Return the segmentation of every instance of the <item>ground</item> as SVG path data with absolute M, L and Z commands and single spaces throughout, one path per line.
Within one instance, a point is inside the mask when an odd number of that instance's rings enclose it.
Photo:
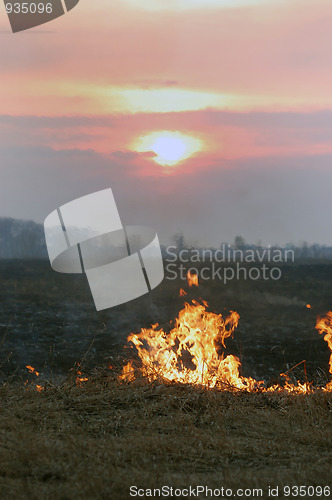
M 87 281 L 84 275 L 69 275 L 54 272 L 47 261 L 0 261 L 0 382 L 19 377 L 24 381 L 27 374 L 26 365 L 32 365 L 51 382 L 62 381 L 75 363 L 84 359 L 84 368 L 89 371 L 97 366 L 105 366 L 124 349 L 128 334 L 158 323 L 166 330 L 172 328 L 174 321 L 185 302 L 194 299 L 202 299 L 208 302 L 208 310 L 225 315 L 231 310 L 239 312 L 240 320 L 233 339 L 228 340 L 226 353 L 236 354 L 241 359 L 244 375 L 269 382 L 305 359 L 308 379 L 319 383 L 327 383 L 329 350 L 321 335 L 315 329 L 316 317 L 332 309 L 331 287 L 332 279 L 332 264 L 328 262 L 305 262 L 282 266 L 282 278 L 277 281 L 254 281 L 234 280 L 225 285 L 217 280 L 202 281 L 199 287 L 188 288 L 186 281 L 165 279 L 153 292 L 124 305 L 96 313 Z M 303 363 L 290 373 L 304 382 L 305 376 Z M 183 297 L 179 296 L 180 287 L 188 293 Z M 311 309 L 305 307 L 309 302 Z
M 110 373 L 105 372 L 79 387 L 68 381 L 58 388 L 50 387 L 42 393 L 6 385 L 0 391 L 1 400 L 0 433 L 0 497 L 7 499 L 129 499 L 130 485 L 142 488 L 160 488 L 164 485 L 180 488 L 202 485 L 212 488 L 262 488 L 265 499 L 269 488 L 279 486 L 280 492 L 285 485 L 331 486 L 332 412 L 332 393 L 297 396 L 237 393 L 233 394 L 184 386 L 164 385 L 158 382 L 151 384 L 141 381 L 129 385 L 116 382 Z
M 331 486 L 332 441 L 332 395 L 319 391 L 313 394 L 299 395 L 224 392 L 171 384 L 159 379 L 151 383 L 143 378 L 131 383 L 120 383 L 117 378 L 122 362 L 132 353 L 126 346 L 127 335 L 157 322 L 166 330 L 173 327 L 175 318 L 186 301 L 202 299 L 208 301 L 208 310 L 227 315 L 231 309 L 240 313 L 240 321 L 233 338 L 228 340 L 225 354 L 233 353 L 241 359 L 243 375 L 263 380 L 268 385 L 280 381 L 279 373 L 288 371 L 292 380 L 311 381 L 318 387 L 329 381 L 328 362 L 330 353 L 326 343 L 315 329 L 316 317 L 332 308 L 331 288 L 332 266 L 329 262 L 303 262 L 283 266 L 281 281 L 233 281 L 226 285 L 216 281 L 202 282 L 199 287 L 190 288 L 181 280 L 166 280 L 151 294 L 110 310 L 96 313 L 85 276 L 61 275 L 52 271 L 47 261 L 0 261 L 0 499 L 129 499 L 129 487 L 135 485 L 141 488 L 160 488 L 164 485 L 181 488 L 203 485 L 213 488 L 261 488 L 268 499 L 268 487 L 279 487 L 279 498 L 284 486 Z M 76 386 L 77 362 L 88 381 Z M 40 373 L 39 377 L 29 373 L 25 365 L 33 365 Z M 46 387 L 41 393 L 35 390 L 36 383 Z M 180 287 L 185 289 L 187 296 L 179 296 Z M 329 498 L 317 494 L 314 498 Z

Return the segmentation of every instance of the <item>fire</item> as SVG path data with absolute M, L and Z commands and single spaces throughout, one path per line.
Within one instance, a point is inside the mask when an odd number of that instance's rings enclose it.
M 307 309 L 311 309 L 313 307 L 309 304 L 307 304 L 306 307 Z
M 148 329 L 142 329 L 140 333 L 129 335 L 128 340 L 134 344 L 137 350 L 142 366 L 139 370 L 152 381 L 158 377 L 171 381 L 212 387 L 219 386 L 246 389 L 257 387 L 262 383 L 240 376 L 239 371 L 241 364 L 239 359 L 232 355 L 224 356 L 225 340 L 232 335 L 238 324 L 239 316 L 237 312 L 232 312 L 224 320 L 222 316 L 206 310 L 207 304 L 194 301 L 192 304 L 185 303 L 184 307 L 180 312 L 172 331 L 168 334 L 157 324 Z M 124 367 L 120 380 L 134 379 L 134 370 L 132 361 Z
M 26 365 L 26 367 L 29 371 L 29 372 L 34 374 L 38 377 L 39 377 L 39 373 L 38 370 L 37 372 L 35 368 L 30 365 Z
M 190 269 L 187 274 L 187 279 L 189 286 L 190 287 L 194 286 L 198 286 L 198 275 L 190 272 Z
M 324 334 L 325 333 L 324 339 L 327 343 L 331 353 L 329 361 L 329 371 L 331 375 L 332 373 L 332 312 L 330 311 L 323 317 L 319 317 L 317 320 L 316 329 L 318 330 L 320 334 Z M 326 386 L 327 390 L 331 390 L 332 392 L 332 379 Z
M 45 388 L 44 386 L 36 384 L 37 385 L 33 385 L 33 382 L 30 386 L 29 384 L 29 380 L 26 380 L 24 385 L 25 385 L 27 390 L 29 390 L 30 387 L 35 387 L 36 391 L 38 392 L 42 392 Z M 32 366 L 30 365 L 26 365 L 26 367 L 30 373 L 36 375 L 36 377 L 39 377 L 40 373 Z
M 232 337 L 239 321 L 239 314 L 233 311 L 225 318 L 220 314 L 207 311 L 207 303 L 193 300 L 191 304 L 185 303 L 177 318 L 173 329 L 167 334 L 157 323 L 149 328 L 143 328 L 138 334 L 132 333 L 128 336 L 128 341 L 135 346 L 138 356 L 138 362 L 131 360 L 124 367 L 119 380 L 129 382 L 135 380 L 138 374 L 147 378 L 149 382 L 158 379 L 181 383 L 233 391 L 238 390 L 268 392 L 285 392 L 295 394 L 303 394 L 313 392 L 314 388 L 311 383 L 292 382 L 289 375 L 290 371 L 302 364 L 306 375 L 305 359 L 285 373 L 280 374 L 281 383 L 266 388 L 264 382 L 241 376 L 241 363 L 238 357 L 231 355 L 225 355 L 226 338 Z M 325 338 L 331 350 L 330 365 L 330 371 L 332 375 L 332 311 L 319 320 L 316 326 L 320 333 L 326 333 Z M 332 392 L 332 380 L 323 390 Z
M 133 361 L 129 361 L 124 367 L 122 373 L 119 377 L 119 380 L 131 381 L 135 379 L 134 372 Z
M 81 372 L 79 367 L 80 365 L 81 364 L 77 363 L 76 380 L 76 382 L 75 380 L 77 386 L 81 385 L 84 382 L 88 381 L 88 378 L 84 376 L 82 376 L 82 372 Z
M 181 287 L 179 294 L 180 298 L 182 296 L 186 296 L 187 294 Z

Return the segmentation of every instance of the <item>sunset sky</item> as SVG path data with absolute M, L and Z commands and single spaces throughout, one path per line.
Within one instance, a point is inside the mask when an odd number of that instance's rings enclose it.
M 55 208 L 80 196 L 108 187 L 112 188 L 124 225 L 149 225 L 157 230 L 162 242 L 167 243 L 173 234 L 183 231 L 189 243 L 207 246 L 233 240 L 238 233 L 251 243 L 279 244 L 304 242 L 332 245 L 332 0 L 81 0 L 71 12 L 43 26 L 15 34 L 11 32 L 4 5 L 0 3 L 0 215 L 43 221 Z

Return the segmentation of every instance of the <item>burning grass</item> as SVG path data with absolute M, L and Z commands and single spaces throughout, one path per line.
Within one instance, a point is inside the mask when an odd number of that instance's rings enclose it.
M 115 369 L 97 373 L 78 387 L 73 376 L 58 388 L 48 385 L 42 393 L 7 384 L 0 389 L 1 402 L 0 421 L 0 498 L 77 499 L 97 499 L 102 498 L 129 499 L 129 486 L 156 487 L 166 484 L 176 487 L 202 484 L 210 487 L 247 488 L 266 488 L 270 485 L 327 485 L 331 482 L 332 416 L 332 394 L 323 392 L 303 395 L 255 393 L 242 392 L 232 393 L 156 380 L 152 383 L 146 378 L 140 378 L 129 384 L 120 383 L 117 379 L 118 374 Z
M 240 318 L 238 313 L 233 311 L 225 318 L 220 314 L 206 311 L 208 304 L 204 301 L 200 303 L 194 300 L 190 303 L 185 303 L 177 318 L 173 329 L 168 334 L 157 323 L 150 328 L 144 328 L 138 333 L 133 333 L 128 336 L 128 346 L 133 346 L 137 353 L 136 359 L 130 360 L 124 367 L 119 379 L 130 382 L 136 379 L 137 374 L 147 377 L 150 382 L 157 378 L 178 383 L 184 383 L 211 388 L 218 387 L 219 389 L 232 391 L 243 390 L 250 392 L 271 392 L 308 393 L 318 390 L 306 379 L 304 384 L 298 380 L 293 384 L 288 373 L 281 373 L 282 384 L 278 383 L 267 388 L 263 380 L 258 381 L 250 377 L 245 377 L 240 375 L 241 363 L 238 357 L 224 354 L 226 338 L 232 337 Z M 317 320 L 316 328 L 319 332 L 325 334 L 324 338 L 327 342 L 331 353 L 329 367 L 332 375 L 332 311 L 325 316 Z M 328 392 L 332 390 L 332 380 L 319 390 Z

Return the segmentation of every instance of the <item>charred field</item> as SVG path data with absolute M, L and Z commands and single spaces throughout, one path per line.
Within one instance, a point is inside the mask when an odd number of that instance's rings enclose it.
M 46 261 L 13 261 L 0 261 L 1 296 L 0 343 L 0 433 L 0 498 L 42 498 L 66 499 L 83 498 L 128 499 L 130 485 L 146 488 L 158 488 L 165 484 L 180 488 L 202 484 L 214 488 L 262 488 L 266 499 L 268 486 L 301 485 L 330 485 L 332 404 L 332 395 L 321 391 L 300 395 L 218 390 L 177 384 L 158 378 L 152 381 L 142 377 L 130 382 L 118 380 L 122 365 L 133 356 L 133 349 L 125 347 L 127 335 L 157 323 L 168 332 L 185 302 L 202 299 L 208 303 L 208 309 L 224 316 L 236 310 L 241 318 L 232 338 L 227 339 L 225 355 L 232 354 L 241 360 L 241 375 L 263 380 L 266 386 L 281 382 L 280 373 L 287 372 L 292 381 L 313 382 L 315 386 L 323 386 L 330 378 L 328 367 L 330 352 L 322 336 L 315 329 L 316 317 L 327 313 L 332 307 L 331 293 L 332 265 L 324 262 L 306 262 L 284 265 L 280 281 L 234 281 L 224 285 L 217 281 L 202 282 L 199 287 L 189 288 L 184 280 L 166 280 L 152 293 L 112 310 L 96 313 L 84 276 L 54 274 Z M 88 380 L 77 385 L 78 368 Z M 38 378 L 27 370 L 26 365 L 32 365 L 40 374 Z M 42 392 L 35 391 L 36 382 L 46 387 Z M 181 287 L 186 291 L 185 297 L 179 294 Z
M 324 384 L 329 380 L 328 365 L 330 352 L 322 336 L 315 329 L 316 317 L 327 313 L 332 307 L 332 263 L 315 263 L 287 264 L 282 267 L 282 278 L 277 281 L 254 281 L 234 280 L 225 285 L 217 280 L 203 282 L 197 287 L 188 288 L 186 280 L 165 280 L 151 293 L 115 308 L 96 312 L 87 281 L 83 275 L 67 275 L 54 272 L 47 261 L 0 260 L 0 381 L 24 379 L 27 375 L 26 365 L 32 365 L 48 379 L 53 382 L 65 379 L 69 370 L 83 360 L 84 369 L 88 372 L 98 366 L 106 366 L 127 356 L 126 339 L 129 334 L 157 323 L 168 332 L 184 303 L 202 299 L 208 303 L 208 310 L 227 316 L 230 311 L 237 311 L 241 318 L 232 338 L 227 340 L 225 353 L 238 356 L 242 364 L 243 375 L 270 381 L 305 359 L 308 380 Z M 292 376 L 304 380 L 304 364 L 292 370 Z M 181 288 L 187 293 L 184 297 L 179 294 Z

